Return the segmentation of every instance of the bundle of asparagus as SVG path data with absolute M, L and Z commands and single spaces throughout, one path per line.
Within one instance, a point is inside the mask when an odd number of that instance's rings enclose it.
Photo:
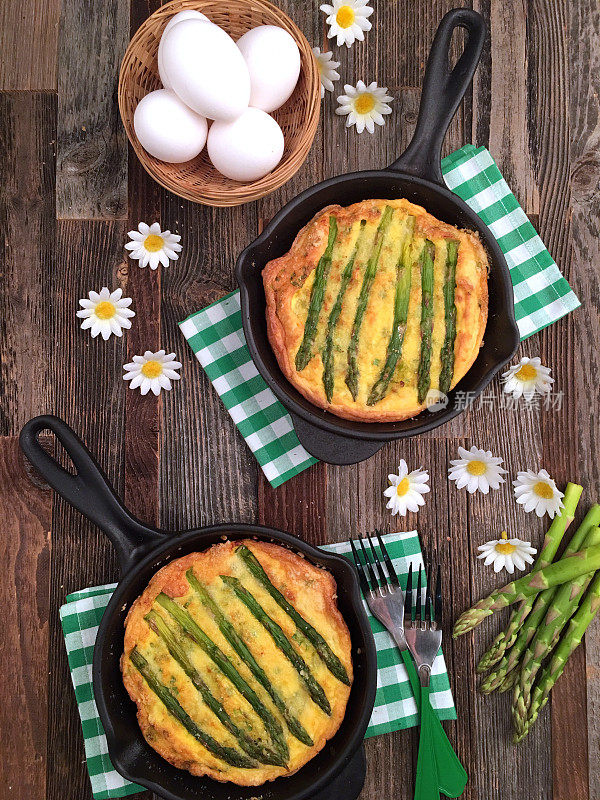
M 460 616 L 454 627 L 454 638 L 471 630 L 496 610 L 517 603 L 505 630 L 498 635 L 478 663 L 477 672 L 490 672 L 479 687 L 484 694 L 512 689 L 514 693 L 512 711 L 515 732 L 513 742 L 520 742 L 527 734 L 547 700 L 553 686 L 562 673 L 567 660 L 582 640 L 586 629 L 600 608 L 600 505 L 593 505 L 567 545 L 561 558 L 554 561 L 564 535 L 573 520 L 582 491 L 581 485 L 569 483 L 565 491 L 563 508 L 550 527 L 532 572 L 495 591 Z

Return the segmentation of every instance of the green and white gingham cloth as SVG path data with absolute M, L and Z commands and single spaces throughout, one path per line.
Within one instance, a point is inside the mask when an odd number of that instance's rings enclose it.
M 237 290 L 179 323 L 181 330 L 271 484 L 276 487 L 316 462 L 298 441 L 289 415 L 262 378 L 251 360 L 242 329 L 239 295 Z M 467 145 L 442 160 L 442 169 L 447 186 L 464 200 L 490 228 L 506 258 L 514 289 L 516 318 L 522 340 L 532 335 L 578 307 L 580 303 L 515 198 L 486 148 Z
M 83 730 L 85 753 L 94 798 L 98 800 L 121 797 L 143 791 L 143 787 L 126 780 L 115 770 L 109 759 L 106 739 L 93 696 L 92 673 L 93 649 L 100 621 L 116 584 L 111 584 L 78 591 L 68 595 L 60 613 L 70 669 Z M 406 671 L 400 655 L 389 634 L 371 615 L 365 603 L 377 650 L 378 672 L 375 705 L 365 738 L 414 726 L 418 721 L 417 710 Z M 401 583 L 405 587 L 409 564 L 416 568 L 423 564 L 417 532 L 385 534 L 383 538 Z M 455 719 L 456 715 L 442 651 L 433 664 L 431 702 L 441 719 Z M 326 545 L 321 548 L 352 559 L 349 542 Z

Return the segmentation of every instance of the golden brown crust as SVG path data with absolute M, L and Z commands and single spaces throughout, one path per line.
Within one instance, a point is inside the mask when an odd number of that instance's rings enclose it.
M 375 405 L 369 406 L 364 396 L 355 401 L 348 390 L 337 389 L 329 403 L 323 385 L 323 362 L 318 348 L 302 372 L 296 370 L 295 356 L 303 336 L 305 315 L 296 313 L 294 302 L 310 279 L 326 246 L 330 215 L 336 216 L 339 230 L 360 218 L 370 220 L 378 218 L 385 204 L 415 216 L 418 234 L 436 242 L 458 238 L 460 245 L 456 276 L 455 301 L 457 308 L 457 333 L 455 341 L 455 365 L 451 389 L 455 386 L 473 364 L 480 348 L 487 321 L 488 300 L 487 285 L 488 258 L 477 234 L 458 229 L 438 220 L 421 207 L 403 200 L 367 200 L 345 208 L 333 204 L 319 212 L 297 235 L 288 253 L 268 263 L 263 270 L 263 280 L 266 298 L 266 316 L 269 341 L 284 375 L 312 404 L 347 419 L 369 422 L 397 421 L 415 416 L 426 408 L 426 403 L 418 403 L 416 388 L 397 381 L 390 389 L 386 397 Z M 322 326 L 325 313 L 331 311 L 326 302 L 319 321 Z M 389 294 L 385 303 L 393 307 L 393 298 Z M 380 347 L 378 364 L 385 356 Z M 388 327 L 391 331 L 390 310 L 387 314 Z M 372 310 L 370 304 L 365 321 Z M 432 380 L 432 388 L 437 388 Z
M 302 685 L 291 667 L 260 625 L 239 602 L 214 593 L 223 591 L 219 575 L 232 574 L 240 578 L 293 642 L 296 629 L 294 624 L 247 571 L 235 551 L 242 543 L 252 550 L 273 582 L 293 605 L 326 639 L 352 678 L 351 643 L 349 631 L 337 607 L 335 580 L 330 573 L 315 566 L 289 549 L 270 543 L 248 539 L 241 542 L 226 541 L 200 553 L 193 553 L 171 562 L 156 573 L 144 591 L 132 605 L 126 620 L 124 652 L 121 663 L 125 687 L 138 708 L 138 721 L 143 734 L 151 746 L 170 763 L 195 775 L 206 775 L 217 780 L 252 786 L 293 774 L 318 753 L 339 728 L 343 719 L 350 689 L 333 677 L 307 643 L 302 653 L 315 677 L 324 689 L 332 708 L 331 716 L 325 715 L 302 691 Z M 201 627 L 235 663 L 239 671 L 282 724 L 290 751 L 289 769 L 261 764 L 251 770 L 232 767 L 214 756 L 185 731 L 167 712 L 130 661 L 129 655 L 134 645 L 163 670 L 163 683 L 169 676 L 177 687 L 180 702 L 204 730 L 222 743 L 239 749 L 239 745 L 206 708 L 197 702 L 196 691 L 162 655 L 155 656 L 161 644 L 144 619 L 149 610 L 159 608 L 154 601 L 161 591 L 181 602 L 195 602 L 185 575 L 190 567 L 215 596 L 227 604 L 227 615 L 250 646 L 255 656 L 268 673 L 274 664 L 283 686 L 276 684 L 285 698 L 296 704 L 295 712 L 315 743 L 307 747 L 292 736 L 267 695 L 244 665 L 239 661 L 209 616 L 200 619 Z M 243 713 L 246 701 L 234 691 L 234 698 L 227 680 L 205 658 L 213 692 L 224 691 L 219 698 L 230 715 Z M 202 611 L 201 604 L 187 606 L 196 619 Z

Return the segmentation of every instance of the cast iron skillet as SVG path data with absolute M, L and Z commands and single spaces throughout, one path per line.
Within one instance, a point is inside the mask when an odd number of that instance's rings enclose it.
M 414 137 L 403 155 L 385 170 L 361 171 L 329 179 L 303 192 L 281 210 L 253 243 L 244 250 L 237 261 L 236 274 L 240 289 L 243 328 L 250 352 L 257 369 L 275 394 L 291 413 L 297 434 L 305 448 L 319 459 L 338 464 L 355 463 L 373 455 L 385 442 L 422 433 L 450 420 L 462 410 L 454 391 L 450 393 L 447 406 L 441 410 L 424 412 L 412 419 L 394 423 L 363 423 L 342 419 L 311 404 L 287 380 L 281 371 L 267 338 L 264 292 L 261 273 L 267 262 L 286 253 L 300 229 L 320 210 L 330 204 L 347 205 L 370 198 L 405 198 L 423 206 L 436 217 L 452 225 L 477 231 L 489 257 L 489 312 L 484 341 L 476 361 L 457 387 L 474 399 L 516 351 L 519 340 L 514 314 L 513 290 L 506 261 L 492 233 L 477 215 L 459 198 L 445 187 L 441 171 L 441 149 L 445 134 L 478 64 L 486 33 L 485 23 L 479 13 L 466 9 L 455 9 L 445 15 L 434 38 L 425 73 L 420 110 Z M 466 28 L 467 38 L 463 53 L 453 69 L 449 70 L 449 46 L 456 27 Z
M 377 667 L 374 641 L 363 607 L 355 568 L 344 558 L 316 549 L 294 536 L 271 528 L 242 524 L 223 524 L 175 534 L 147 527 L 125 509 L 108 483 L 105 475 L 83 443 L 63 421 L 53 416 L 40 416 L 29 421 L 21 431 L 20 442 L 24 455 L 57 493 L 105 532 L 115 547 L 123 574 L 102 618 L 94 650 L 93 669 L 94 695 L 106 734 L 111 762 L 125 778 L 149 788 L 169 800 L 247 800 L 258 795 L 265 800 L 304 800 L 329 784 L 353 759 L 361 745 L 372 710 L 375 696 Z M 345 717 L 339 730 L 319 754 L 293 776 L 279 779 L 260 787 L 242 787 L 194 776 L 169 764 L 146 743 L 137 724 L 136 707 L 128 697 L 122 681 L 119 662 L 123 649 L 124 621 L 131 604 L 143 591 L 156 571 L 172 559 L 206 548 L 227 538 L 236 540 L 248 536 L 286 546 L 304 556 L 311 562 L 329 570 L 337 582 L 339 608 L 351 632 L 353 665 L 355 674 Z M 69 473 L 42 448 L 37 436 L 44 430 L 52 431 L 70 458 L 76 474 Z

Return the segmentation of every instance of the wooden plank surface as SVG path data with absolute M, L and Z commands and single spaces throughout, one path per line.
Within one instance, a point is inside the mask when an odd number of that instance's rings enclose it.
M 62 0 L 58 60 L 57 194 L 57 217 L 69 219 L 121 219 L 127 217 L 127 140 L 120 118 L 116 101 L 119 66 L 129 38 L 129 0 Z
M 157 0 L 63 1 L 58 47 L 56 0 L 41 15 L 38 0 L 11 1 L 0 8 L 0 90 L 22 90 L 0 93 L 0 223 L 4 249 L 0 303 L 0 435 L 0 493 L 20 497 L 12 512 L 6 558 L 41 571 L 37 595 L 25 577 L 28 624 L 39 632 L 40 645 L 21 650 L 22 672 L 32 681 L 48 672 L 48 689 L 35 709 L 17 672 L 0 689 L 0 706 L 15 690 L 24 695 L 22 731 L 2 763 L 12 786 L 28 784 L 17 800 L 89 800 L 91 795 L 82 752 L 82 740 L 58 620 L 58 608 L 68 591 L 116 578 L 119 570 L 107 540 L 59 500 L 51 510 L 48 492 L 26 483 L 18 464 L 15 435 L 29 416 L 53 408 L 84 437 L 132 511 L 148 522 L 176 530 L 229 520 L 259 522 L 286 529 L 318 545 L 376 528 L 417 530 L 443 564 L 447 621 L 445 651 L 460 719 L 446 727 L 472 778 L 464 795 L 469 800 L 600 800 L 600 626 L 595 626 L 553 693 L 552 703 L 521 747 L 510 745 L 510 698 L 479 696 L 473 664 L 505 619 L 500 614 L 475 635 L 452 642 L 448 634 L 451 619 L 498 581 L 474 556 L 478 545 L 505 529 L 540 543 L 545 525 L 514 506 L 510 482 L 487 497 L 470 497 L 447 482 L 447 469 L 459 446 L 482 445 L 505 457 L 511 480 L 518 469 L 547 467 L 560 483 L 573 478 L 586 486 L 585 505 L 595 499 L 600 483 L 598 449 L 599 377 L 598 237 L 600 140 L 599 88 L 600 10 L 589 0 L 473 0 L 492 25 L 474 85 L 448 132 L 445 153 L 468 141 L 488 145 L 518 198 L 582 300 L 584 308 L 523 344 L 521 353 L 540 356 L 551 367 L 564 396 L 561 409 L 528 413 L 498 408 L 499 382 L 491 384 L 491 405 L 475 408 L 420 439 L 390 444 L 365 463 L 348 467 L 316 466 L 275 490 L 269 485 L 177 328 L 178 321 L 233 289 L 235 257 L 282 205 L 303 189 L 334 174 L 391 164 L 408 144 L 416 120 L 423 69 L 436 24 L 454 3 L 450 0 L 380 0 L 374 3 L 373 30 L 350 49 L 333 46 L 317 6 L 276 0 L 315 45 L 333 49 L 343 77 L 323 102 L 321 122 L 308 160 L 288 184 L 262 201 L 233 209 L 207 209 L 179 199 L 152 183 L 127 148 L 116 105 L 117 67 L 130 35 L 159 4 Z M 417 749 L 416 730 L 373 738 L 367 741 L 368 773 L 362 800 L 410 800 Z M 74 317 L 78 298 L 104 285 L 124 288 L 138 316 L 122 340 L 94 341 Z M 395 100 L 385 128 L 359 135 L 334 114 L 335 96 L 360 79 L 387 85 Z M 182 381 L 158 399 L 128 390 L 121 366 L 135 354 L 163 347 L 183 361 Z M 125 255 L 126 232 L 144 220 L 182 234 L 183 253 L 168 269 L 142 270 Z M 382 493 L 400 458 L 429 470 L 433 490 L 420 513 L 399 520 L 388 515 Z M 52 517 L 52 559 L 44 531 Z M 22 50 L 36 54 L 23 67 Z M 0 711 L 0 730 L 12 720 Z
M 0 90 L 44 90 L 55 91 L 57 79 L 57 45 L 61 0 L 4 0 L 0 5 Z
M 54 150 L 56 107 L 56 96 L 46 92 L 0 92 L 0 148 L 2 155 L 0 166 L 0 242 L 2 267 L 0 271 L 0 384 L 2 388 L 2 402 L 0 406 L 0 433 L 7 435 L 17 434 L 27 419 L 52 407 L 52 383 L 50 379 L 50 289 L 54 256 L 55 222 L 54 187 Z M 35 363 L 36 377 L 32 379 L 32 367 Z
M 50 534 L 52 499 L 51 492 L 38 479 L 34 484 L 18 444 L 18 437 L 0 437 L 0 506 L 3 510 L 0 549 L 4 572 L 0 588 L 0 596 L 4 617 L 0 663 L 2 677 L 2 701 L 0 705 L 0 737 L 3 755 L 0 761 L 0 783 L 5 798 L 44 798 L 46 794 L 47 737 L 48 731 L 47 665 L 50 576 Z

